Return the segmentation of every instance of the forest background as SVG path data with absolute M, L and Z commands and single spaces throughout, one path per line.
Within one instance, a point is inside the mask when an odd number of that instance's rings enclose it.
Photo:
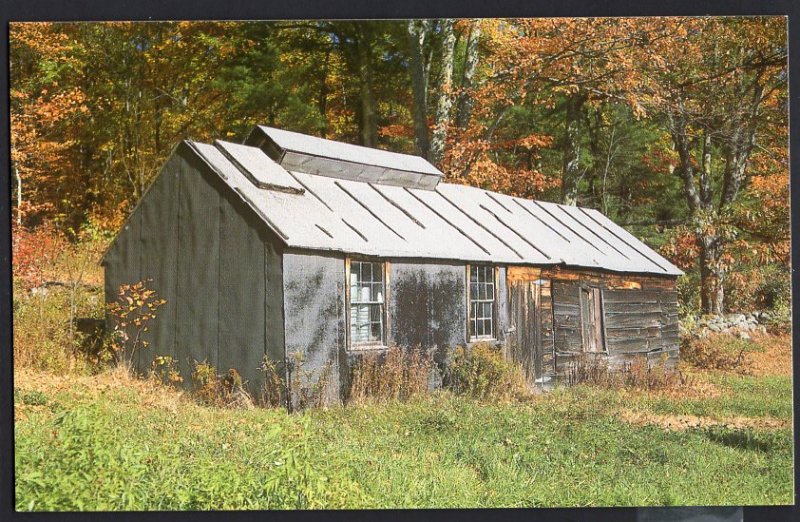
M 241 141 L 254 124 L 264 124 L 338 140 L 424 156 L 443 171 L 448 182 L 469 184 L 514 195 L 596 208 L 658 250 L 688 273 L 679 282 L 683 314 L 790 308 L 787 51 L 785 18 L 779 17 L 728 18 L 462 19 L 371 21 L 31 23 L 10 25 L 12 196 L 15 283 L 41 284 L 44 276 L 36 272 L 43 256 L 109 242 L 181 139 Z

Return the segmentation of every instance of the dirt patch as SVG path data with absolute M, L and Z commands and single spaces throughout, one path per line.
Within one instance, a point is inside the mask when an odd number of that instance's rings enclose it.
M 706 399 L 718 397 L 723 393 L 719 386 L 702 378 L 703 372 L 681 370 L 686 380 L 683 384 L 678 384 L 666 388 L 649 390 L 633 389 L 628 389 L 622 390 L 623 395 L 628 395 L 632 398 L 639 398 L 643 395 L 647 395 L 655 397 L 665 397 L 670 399 L 681 400 Z
M 792 350 L 790 334 L 773 335 L 767 334 L 753 334 L 752 341 L 761 347 L 764 351 L 753 351 L 745 354 L 744 366 L 748 369 L 749 374 L 755 376 L 792 376 Z
M 761 429 L 777 429 L 790 427 L 791 423 L 789 420 L 776 419 L 768 417 L 756 418 L 737 416 L 717 419 L 692 415 L 662 415 L 630 410 L 624 410 L 621 415 L 622 420 L 631 424 L 641 426 L 648 425 L 657 426 L 669 431 L 683 431 L 694 428 L 721 427 L 736 429 L 754 428 Z

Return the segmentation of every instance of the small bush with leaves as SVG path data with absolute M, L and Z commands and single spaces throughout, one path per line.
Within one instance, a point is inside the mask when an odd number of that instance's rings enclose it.
M 383 352 L 377 352 L 365 353 L 352 370 L 349 400 L 353 402 L 361 402 L 369 400 L 381 402 L 396 400 L 406 400 L 427 391 L 430 375 L 433 368 L 433 358 L 420 347 L 403 348 L 394 346 Z
M 117 351 L 124 353 L 128 362 L 132 361 L 138 349 L 149 347 L 149 342 L 142 338 L 143 334 L 149 330 L 149 323 L 155 319 L 157 310 L 167 302 L 163 299 L 159 298 L 155 290 L 148 288 L 147 284 L 150 280 L 129 284 L 120 285 L 117 300 L 108 304 L 108 311 L 114 322 L 113 337 Z
M 21 399 L 22 403 L 33 406 L 42 406 L 47 405 L 48 399 L 46 395 L 42 392 L 37 390 L 33 390 L 26 393 L 22 394 Z
M 445 386 L 457 393 L 480 399 L 510 400 L 527 398 L 531 393 L 523 369 L 519 364 L 504 358 L 500 349 L 488 343 L 477 343 L 470 348 L 460 346 L 453 350 L 445 372 L 444 379 Z
M 183 378 L 180 374 L 177 360 L 170 356 L 156 356 L 152 364 L 151 373 L 155 377 L 161 382 L 168 385 L 176 386 L 183 382 Z
M 245 388 L 245 383 L 236 369 L 231 368 L 223 375 L 219 375 L 215 367 L 206 361 L 200 362 L 195 361 L 194 368 L 191 376 L 194 389 L 194 395 L 201 402 L 208 405 L 233 408 L 238 407 L 249 408 L 253 407 L 253 401 Z

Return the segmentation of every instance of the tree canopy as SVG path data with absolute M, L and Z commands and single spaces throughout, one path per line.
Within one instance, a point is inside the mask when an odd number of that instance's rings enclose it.
M 697 306 L 714 313 L 726 309 L 725 289 L 746 284 L 748 272 L 766 264 L 788 271 L 789 249 L 787 43 L 784 17 L 684 18 L 668 18 L 231 22 L 73 23 L 13 23 L 10 30 L 13 206 L 17 223 L 30 227 L 46 221 L 73 237 L 82 229 L 116 231 L 181 138 L 242 140 L 254 124 L 265 124 L 358 144 L 423 155 L 445 172 L 446 181 L 473 185 L 512 194 L 599 209 L 661 251 L 698 280 Z

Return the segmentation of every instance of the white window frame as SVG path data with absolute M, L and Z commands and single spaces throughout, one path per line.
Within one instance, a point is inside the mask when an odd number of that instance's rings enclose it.
M 492 341 L 497 340 L 498 314 L 498 268 L 492 265 L 482 264 L 468 264 L 466 267 L 466 273 L 467 329 L 467 337 L 469 342 Z M 491 334 L 487 335 L 485 332 L 481 335 L 476 335 L 478 316 L 473 319 L 473 303 L 491 304 L 491 313 L 489 317 L 483 316 L 479 319 L 484 321 L 488 319 L 491 329 Z M 472 290 L 473 284 L 482 285 L 491 285 L 492 293 L 492 299 L 484 297 L 476 299 L 473 296 Z M 472 282 L 472 270 L 477 268 L 476 277 L 476 283 Z M 479 280 L 481 272 L 484 276 L 484 281 Z M 480 290 L 476 293 L 480 296 Z M 488 272 L 488 281 L 486 276 Z M 480 285 L 476 288 L 480 289 Z
M 389 261 L 383 259 L 354 257 L 354 258 L 347 257 L 345 261 L 345 292 L 347 325 L 346 330 L 346 343 L 347 349 L 356 351 L 374 349 L 384 349 L 388 346 L 389 332 L 389 317 L 388 313 L 389 291 Z M 351 271 L 353 264 L 362 264 L 371 264 L 373 269 L 379 266 L 382 281 L 374 281 L 374 275 L 370 279 L 370 284 L 382 283 L 382 300 L 362 301 L 352 295 L 351 276 Z M 365 304 L 371 307 L 378 306 L 380 311 L 381 336 L 379 340 L 358 341 L 353 338 L 353 305 Z M 373 321 L 369 321 L 370 327 Z

